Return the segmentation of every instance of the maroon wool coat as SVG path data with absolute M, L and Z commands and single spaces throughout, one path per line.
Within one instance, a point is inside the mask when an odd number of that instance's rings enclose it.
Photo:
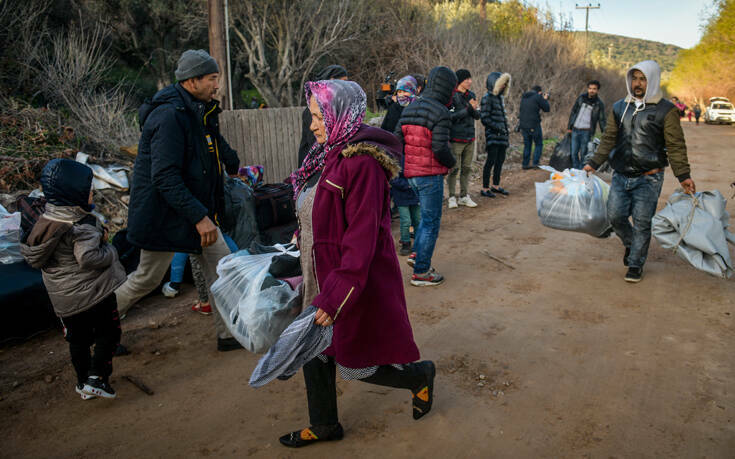
M 399 166 L 395 158 L 400 156 L 402 147 L 398 138 L 384 130 L 362 125 L 355 135 L 343 149 L 333 149 L 329 154 L 316 190 L 312 214 L 314 268 L 320 292 L 312 304 L 326 312 L 334 319 L 333 343 L 324 353 L 333 356 L 339 364 L 349 368 L 363 368 L 375 365 L 409 363 L 419 359 L 419 352 L 414 340 L 408 316 L 401 272 L 391 231 L 389 180 L 398 174 Z

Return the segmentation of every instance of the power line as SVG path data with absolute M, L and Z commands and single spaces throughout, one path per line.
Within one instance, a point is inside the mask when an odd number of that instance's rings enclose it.
M 575 3 L 575 9 L 586 9 L 585 32 L 585 62 L 588 54 L 588 50 L 589 34 L 588 36 L 589 28 L 589 13 L 590 9 L 600 9 L 601 7 L 599 2 L 595 7 L 590 3 L 584 6 L 579 6 L 581 5 Z

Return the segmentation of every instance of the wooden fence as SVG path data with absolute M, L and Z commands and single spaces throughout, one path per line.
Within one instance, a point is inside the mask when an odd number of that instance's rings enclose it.
M 280 108 L 225 111 L 219 115 L 221 133 L 229 144 L 237 151 L 241 165 L 264 165 L 264 180 L 271 183 L 280 182 L 290 175 L 297 167 L 298 159 L 298 149 L 301 136 L 302 114 L 304 107 Z

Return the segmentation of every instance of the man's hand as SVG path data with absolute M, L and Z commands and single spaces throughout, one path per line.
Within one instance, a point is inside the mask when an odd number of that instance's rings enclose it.
M 217 228 L 209 218 L 206 215 L 201 221 L 196 224 L 196 231 L 200 234 L 201 238 L 201 245 L 203 248 L 211 245 L 215 243 L 218 237 Z
M 680 182 L 680 183 L 685 192 L 689 194 L 694 194 L 696 191 L 696 187 L 694 181 L 690 178 Z
M 572 131 L 573 130 L 569 129 L 568 128 L 567 133 L 572 133 Z
M 588 164 L 586 164 L 583 169 L 589 175 L 595 173 L 595 169 L 593 168 Z
M 472 107 L 476 110 L 478 107 L 478 103 L 476 99 L 471 99 L 469 102 Z
M 333 320 L 332 319 L 326 312 L 319 308 L 315 314 L 315 323 L 318 325 L 325 327 L 333 324 Z

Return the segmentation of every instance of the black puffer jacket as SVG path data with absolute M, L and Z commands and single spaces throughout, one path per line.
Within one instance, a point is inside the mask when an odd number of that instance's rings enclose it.
M 391 101 L 391 103 L 389 104 L 387 112 L 381 124 L 380 128 L 393 133 L 398 122 L 402 114 L 404 107 L 399 104 L 399 103 Z
M 528 91 L 522 95 L 520 107 L 520 129 L 533 129 L 539 127 L 541 121 L 540 110 L 546 112 L 550 112 L 550 106 L 548 100 L 544 99 L 541 94 L 540 94 L 535 91 Z
M 506 73 L 493 72 L 488 75 L 486 86 L 488 91 L 483 97 L 481 103 L 481 120 L 485 128 L 486 146 L 495 144 L 508 146 L 509 132 L 504 103 L 504 95 L 510 82 L 510 75 Z
M 148 250 L 193 253 L 201 253 L 200 237 L 194 226 L 206 216 L 216 223 L 218 214 L 222 214 L 224 203 L 223 181 L 225 172 L 232 174 L 236 173 L 239 165 L 238 157 L 219 133 L 218 115 L 220 111 L 216 101 L 206 104 L 195 100 L 179 83 L 163 89 L 139 108 L 139 116 L 142 132 L 133 173 L 128 218 L 128 239 L 133 245 Z M 211 153 L 207 141 L 207 134 L 213 140 Z
M 452 99 L 453 103 L 450 112 L 450 117 L 452 122 L 451 135 L 452 142 L 460 142 L 467 143 L 472 142 L 475 138 L 475 129 L 474 124 L 475 120 L 480 119 L 480 113 L 472 107 L 469 100 L 476 99 L 476 95 L 471 91 L 464 92 L 466 93 L 455 92 Z
M 404 144 L 405 163 L 404 174 L 408 177 L 425 176 L 446 173 L 441 171 L 442 167 L 451 169 L 457 163 L 449 146 L 451 126 L 451 122 L 448 107 L 457 84 L 456 74 L 449 67 L 439 66 L 432 69 L 427 80 L 427 86 L 419 98 L 404 108 L 395 133 Z

